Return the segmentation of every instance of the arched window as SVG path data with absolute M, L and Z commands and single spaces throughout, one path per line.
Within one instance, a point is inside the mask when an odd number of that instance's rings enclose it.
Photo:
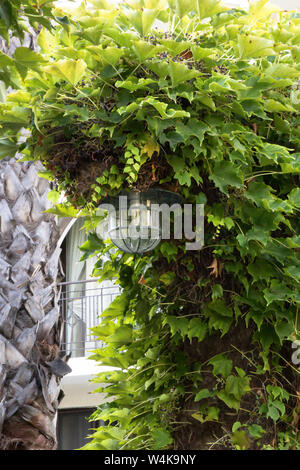
M 83 357 L 89 355 L 92 350 L 101 347 L 101 342 L 95 340 L 90 329 L 100 323 L 99 316 L 109 305 L 113 299 L 119 292 L 119 287 L 109 280 L 98 283 L 96 279 L 91 276 L 94 265 L 97 260 L 96 256 L 80 262 L 83 252 L 78 248 L 86 241 L 87 237 L 84 229 L 82 230 L 84 219 L 80 217 L 71 227 L 66 236 L 62 246 L 63 250 L 63 262 L 65 270 L 65 281 L 60 284 L 62 291 L 60 301 L 62 313 L 65 322 L 64 335 L 62 346 L 62 350 L 74 357 Z

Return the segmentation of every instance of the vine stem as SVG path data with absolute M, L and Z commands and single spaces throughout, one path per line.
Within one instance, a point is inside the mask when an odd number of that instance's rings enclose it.
M 247 359 L 255 368 L 255 363 L 250 359 L 248 358 L 244 352 L 239 350 L 236 346 L 232 345 L 231 346 L 241 354 L 243 358 Z
M 125 446 L 127 446 L 129 442 L 132 442 L 137 439 L 145 436 L 149 436 L 149 433 L 145 434 L 139 435 L 133 438 L 132 438 L 128 441 L 122 446 L 120 448 L 121 451 Z
M 158 367 L 166 366 L 170 365 L 167 363 L 165 364 L 156 364 L 153 366 L 151 366 L 145 369 L 143 369 L 135 374 L 134 374 L 127 379 L 127 381 L 131 380 L 132 379 L 138 375 L 150 369 Z M 175 365 L 171 366 L 174 367 L 175 367 Z
M 272 351 L 272 353 L 277 355 L 278 356 L 287 364 L 298 374 L 300 375 L 300 371 L 296 368 L 288 361 L 282 356 L 277 352 L 273 350 L 270 350 L 271 353 Z
M 211 444 L 208 450 L 210 450 L 219 442 L 223 440 L 227 437 L 229 437 L 229 434 L 226 434 L 222 436 L 213 443 Z

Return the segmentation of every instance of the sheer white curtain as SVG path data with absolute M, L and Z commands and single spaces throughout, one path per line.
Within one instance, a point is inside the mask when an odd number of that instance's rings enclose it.
M 72 353 L 72 357 L 79 357 L 84 356 L 84 352 L 86 333 L 86 324 L 83 313 L 85 287 L 84 283 L 67 285 L 66 294 L 66 340 L 68 351 Z M 86 239 L 85 231 L 81 229 L 83 225 L 83 219 L 78 219 L 71 228 L 66 239 L 66 281 L 71 282 L 84 281 L 86 278 L 86 263 L 81 261 L 82 253 L 79 248 L 84 243 Z
M 99 316 L 110 304 L 116 292 L 116 287 L 110 280 L 106 280 L 99 283 L 96 281 L 86 283 L 85 298 L 85 307 L 86 317 L 85 315 L 87 329 L 86 350 L 92 350 L 101 346 L 101 343 L 95 341 L 89 328 L 96 326 L 100 322 Z M 87 280 L 93 280 L 92 273 L 95 264 L 97 260 L 97 257 L 91 257 L 86 260 L 86 266 Z
M 118 286 L 115 286 L 112 281 L 107 280 L 99 284 L 92 276 L 92 272 L 98 257 L 89 258 L 85 261 L 79 261 L 83 254 L 79 248 L 86 240 L 87 236 L 84 229 L 82 230 L 84 219 L 78 219 L 71 228 L 66 239 L 66 281 L 72 283 L 80 281 L 90 281 L 67 285 L 66 294 L 67 299 L 66 304 L 66 335 L 67 351 L 72 353 L 72 357 L 82 357 L 89 354 L 89 351 L 101 347 L 101 343 L 95 341 L 90 329 L 99 323 L 99 316 L 109 305 L 118 292 Z

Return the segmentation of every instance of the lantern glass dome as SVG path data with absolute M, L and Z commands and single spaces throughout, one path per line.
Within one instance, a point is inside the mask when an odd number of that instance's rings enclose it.
M 161 240 L 162 234 L 162 221 L 161 212 L 159 205 L 163 204 L 172 205 L 176 203 L 180 205 L 183 201 L 181 196 L 170 191 L 153 188 L 143 192 L 133 191 L 129 192 L 125 191 L 121 192 L 118 196 L 108 197 L 105 202 L 113 206 L 115 210 L 108 210 L 108 217 L 107 221 L 108 235 L 112 242 L 122 251 L 128 253 L 142 253 L 153 250 L 157 246 Z

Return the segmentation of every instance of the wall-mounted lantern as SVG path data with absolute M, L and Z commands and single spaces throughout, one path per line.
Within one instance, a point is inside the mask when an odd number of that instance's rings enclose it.
M 162 237 L 162 211 L 167 208 L 175 204 L 183 204 L 183 198 L 179 195 L 170 191 L 157 188 L 152 188 L 146 191 L 122 191 L 119 195 L 115 196 L 107 197 L 104 203 L 99 207 L 108 210 L 108 217 L 106 221 L 107 234 L 113 243 L 122 251 L 128 253 L 139 253 L 139 254 L 153 250 L 159 243 Z

